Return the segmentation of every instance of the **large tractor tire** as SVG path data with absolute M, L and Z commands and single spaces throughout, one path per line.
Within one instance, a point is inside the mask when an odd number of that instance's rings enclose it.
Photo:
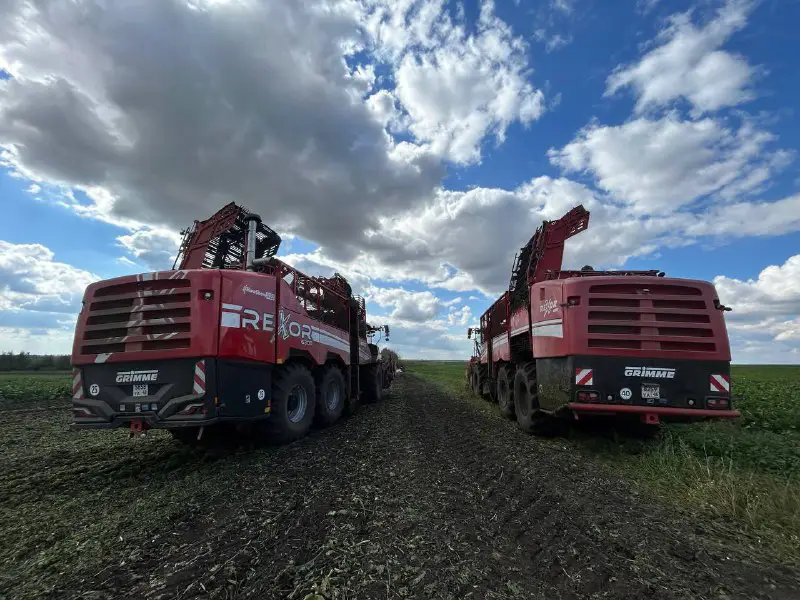
M 315 412 L 316 397 L 314 380 L 309 370 L 301 364 L 292 364 L 276 368 L 273 378 L 271 406 L 270 416 L 264 423 L 264 432 L 268 441 L 281 444 L 293 441 L 305 436 L 309 430 L 313 421 Z
M 480 391 L 479 374 L 477 366 L 471 366 L 469 374 L 469 385 L 471 390 L 473 394 L 480 395 Z
M 321 373 L 316 386 L 316 408 L 314 418 L 315 424 L 321 427 L 329 426 L 339 420 L 344 410 L 347 399 L 347 389 L 344 376 L 339 368 L 333 365 L 329 365 Z
M 511 367 L 508 365 L 504 365 L 499 370 L 498 374 L 496 395 L 498 404 L 501 414 L 507 418 L 512 419 L 515 417 L 514 393 L 514 380 Z
M 515 415 L 519 428 L 528 433 L 544 436 L 553 435 L 557 430 L 556 417 L 540 410 L 535 362 L 528 362 L 520 365 L 515 373 L 513 393 Z
M 370 404 L 377 403 L 383 400 L 384 396 L 383 377 L 383 372 L 382 365 L 376 363 L 372 363 L 361 368 L 360 379 L 362 390 L 362 399 L 365 404 Z
M 476 382 L 477 394 L 487 401 L 493 401 L 492 394 L 490 390 L 489 391 L 490 386 L 487 380 L 487 370 L 480 365 L 476 366 Z

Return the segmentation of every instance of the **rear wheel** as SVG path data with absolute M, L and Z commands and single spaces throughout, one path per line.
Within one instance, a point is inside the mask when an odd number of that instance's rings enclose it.
M 515 410 L 513 388 L 513 377 L 511 374 L 511 368 L 507 365 L 503 365 L 498 372 L 497 389 L 496 393 L 498 405 L 502 414 L 506 417 L 510 419 L 514 418 L 515 414 Z
M 273 380 L 273 384 L 270 416 L 265 423 L 265 433 L 271 442 L 286 443 L 301 438 L 308 432 L 315 414 L 315 387 L 313 378 L 307 368 L 299 364 L 292 364 L 276 370 Z
M 380 402 L 383 398 L 383 373 L 381 367 L 378 363 L 373 363 L 362 367 L 360 376 L 364 403 L 370 404 Z
M 336 422 L 342 416 L 346 401 L 346 387 L 344 377 L 340 369 L 332 365 L 324 370 L 321 377 L 317 383 L 315 422 L 321 426 L 328 426 Z

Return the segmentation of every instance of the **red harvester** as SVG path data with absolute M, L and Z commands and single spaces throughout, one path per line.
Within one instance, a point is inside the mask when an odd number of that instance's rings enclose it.
M 561 271 L 565 240 L 588 228 L 589 212 L 580 205 L 556 221 L 545 221 L 516 256 L 508 288 L 480 318 L 480 327 L 468 329 L 468 337 L 475 339 L 475 351 L 465 370 L 472 390 L 498 403 L 501 411 L 527 432 L 552 433 L 562 417 L 603 416 L 634 419 L 651 426 L 663 421 L 692 421 L 711 418 L 734 418 L 740 414 L 732 408 L 730 384 L 730 349 L 723 313 L 730 308 L 721 305 L 711 282 L 667 277 L 660 271 L 596 271 L 588 266 L 579 271 Z
M 259 217 L 231 202 L 206 221 L 197 221 L 185 234 L 173 270 L 132 275 L 93 283 L 86 290 L 73 342 L 73 427 L 80 429 L 130 427 L 133 434 L 151 428 L 164 428 L 188 445 L 212 434 L 245 430 L 283 443 L 304 436 L 313 422 L 327 426 L 355 410 L 359 402 L 378 402 L 394 377 L 395 366 L 382 361 L 371 337 L 378 332 L 389 334 L 388 326 L 374 327 L 367 324 L 364 299 L 354 295 L 346 279 L 337 274 L 330 278 L 310 277 L 275 258 L 281 236 L 262 223 Z

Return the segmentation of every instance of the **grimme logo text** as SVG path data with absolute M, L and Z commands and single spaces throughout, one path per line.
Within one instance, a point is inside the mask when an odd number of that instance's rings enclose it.
M 626 366 L 624 372 L 625 376 L 633 376 L 657 378 L 662 378 L 673 379 L 677 370 L 673 368 L 643 367 L 632 367 Z
M 157 382 L 158 370 L 140 370 L 138 371 L 128 371 L 118 372 L 116 376 L 116 383 L 129 383 L 152 382 Z

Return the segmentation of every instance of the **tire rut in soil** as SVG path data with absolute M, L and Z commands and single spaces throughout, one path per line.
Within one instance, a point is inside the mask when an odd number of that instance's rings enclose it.
M 363 407 L 357 415 L 287 446 L 220 461 L 220 485 L 228 486 L 220 499 L 143 548 L 139 556 L 113 569 L 114 575 L 90 582 L 90 589 L 124 598 L 302 598 L 317 585 L 325 598 L 777 598 L 798 598 L 797 573 L 740 559 L 734 551 L 696 535 L 690 524 L 664 507 L 636 495 L 625 482 L 584 461 L 552 440 L 544 441 L 518 431 L 514 423 L 488 417 L 470 405 L 408 374 L 398 379 L 384 403 Z

